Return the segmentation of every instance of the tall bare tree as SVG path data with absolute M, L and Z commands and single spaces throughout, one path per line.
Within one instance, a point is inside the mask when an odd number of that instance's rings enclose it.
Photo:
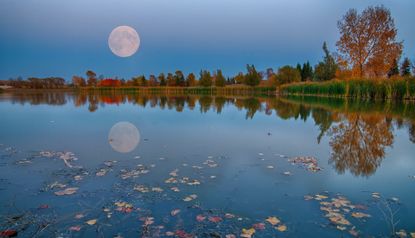
M 383 6 L 367 7 L 360 15 L 354 8 L 349 10 L 338 23 L 338 26 L 341 36 L 337 44 L 341 59 L 347 62 L 349 67 L 351 68 L 355 76 L 385 77 L 394 60 L 398 59 L 402 52 L 403 44 L 396 40 L 397 30 L 395 26 L 394 21 L 389 10 Z

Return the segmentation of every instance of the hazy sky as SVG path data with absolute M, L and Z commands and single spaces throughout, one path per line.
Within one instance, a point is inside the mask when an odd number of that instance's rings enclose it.
M 323 41 L 327 41 L 331 50 L 335 51 L 335 43 L 338 38 L 337 22 L 350 7 L 360 10 L 370 5 L 382 4 L 391 9 L 398 31 L 399 40 L 404 40 L 404 56 L 415 59 L 415 33 L 413 25 L 415 21 L 415 0 L 218 0 L 88 0 L 57 1 L 53 0 L 0 0 L 0 79 L 21 76 L 60 76 L 70 80 L 72 75 L 84 75 L 87 68 L 107 77 L 118 76 L 128 78 L 135 75 L 174 71 L 179 68 L 185 72 L 198 72 L 202 69 L 214 70 L 220 68 L 228 75 L 244 70 L 247 63 L 253 64 L 262 71 L 269 67 L 276 68 L 283 65 L 301 63 L 308 60 L 314 65 L 322 56 L 321 48 Z M 107 40 L 111 30 L 120 25 L 129 25 L 136 29 L 141 39 L 141 46 L 134 56 L 127 58 L 120 58 L 112 54 L 108 47 Z

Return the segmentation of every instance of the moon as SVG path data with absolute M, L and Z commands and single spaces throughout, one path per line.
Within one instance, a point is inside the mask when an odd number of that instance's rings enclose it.
M 136 148 L 139 143 L 140 139 L 140 134 L 138 130 L 132 123 L 123 121 L 125 122 L 119 122 L 114 125 L 110 130 L 108 137 L 108 139 L 109 143 L 114 150 L 121 153 L 128 153 L 132 151 Z
M 116 55 L 120 57 L 129 57 L 136 53 L 140 45 L 140 39 L 138 34 L 135 29 L 129 26 L 119 26 L 115 28 L 114 28 L 110 34 L 108 40 L 108 44 L 111 51 Z

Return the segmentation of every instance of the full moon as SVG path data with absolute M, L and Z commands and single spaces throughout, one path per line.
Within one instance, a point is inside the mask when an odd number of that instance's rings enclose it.
M 127 57 L 131 56 L 136 53 L 140 45 L 140 39 L 138 34 L 132 27 L 126 26 L 119 26 L 112 30 L 112 31 L 109 36 L 108 41 L 108 43 L 109 47 L 114 54 L 120 57 Z
M 132 123 L 128 122 L 118 122 L 111 128 L 109 133 L 108 138 L 109 143 L 114 150 L 121 153 L 128 153 L 132 151 L 136 148 L 139 143 L 140 139 L 140 135 L 138 130 Z

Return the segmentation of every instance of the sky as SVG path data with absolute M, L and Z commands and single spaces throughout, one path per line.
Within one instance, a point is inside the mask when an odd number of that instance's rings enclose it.
M 53 0 L 1 0 L 0 5 L 0 79 L 32 76 L 37 77 L 58 76 L 70 80 L 73 75 L 84 76 L 87 70 L 92 70 L 107 77 L 129 78 L 133 76 L 173 72 L 178 69 L 186 73 L 197 73 L 202 69 L 212 70 L 221 69 L 225 75 L 232 75 L 245 70 L 246 64 L 254 64 L 258 70 L 275 69 L 284 65 L 293 65 L 309 60 L 313 66 L 323 57 L 322 44 L 326 40 L 331 51 L 336 51 L 335 44 L 339 36 L 336 22 L 352 7 L 360 11 L 369 6 L 382 4 L 390 9 L 398 30 L 398 39 L 404 41 L 404 56 L 415 60 L 415 32 L 412 25 L 415 21 L 415 0 L 221 0 L 88 0 L 57 1 Z M 141 44 L 136 54 L 127 58 L 122 58 L 113 54 L 108 46 L 108 36 L 113 29 L 121 24 L 133 27 L 140 36 Z

